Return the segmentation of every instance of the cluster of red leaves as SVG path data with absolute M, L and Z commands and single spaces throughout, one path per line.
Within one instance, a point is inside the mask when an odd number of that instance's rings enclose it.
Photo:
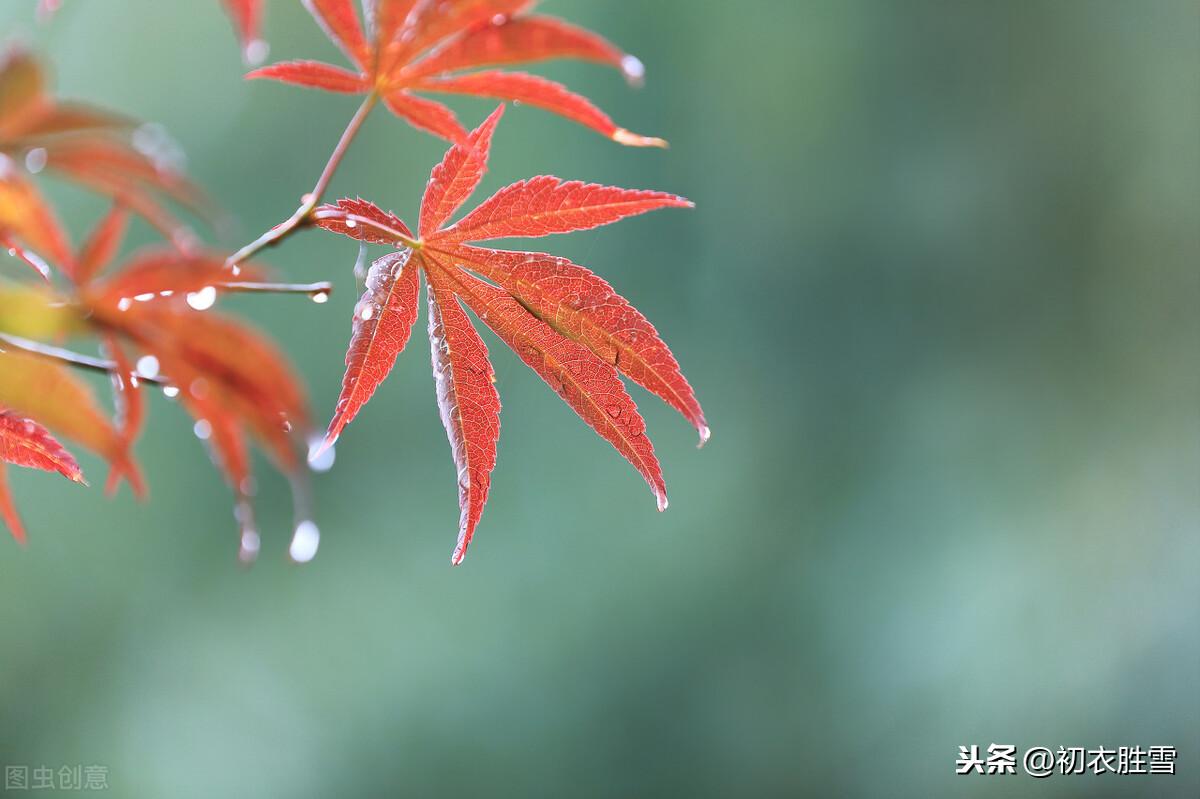
M 158 382 L 195 419 L 197 435 L 209 443 L 215 460 L 235 492 L 244 559 L 251 559 L 258 550 L 258 535 L 249 500 L 253 487 L 246 441 L 253 436 L 286 474 L 297 476 L 303 464 L 297 449 L 309 426 L 305 394 L 282 353 L 265 337 L 243 323 L 210 310 L 218 292 L 259 276 L 253 267 L 228 268 L 222 254 L 157 247 L 135 254 L 109 278 L 100 273 L 118 250 L 127 214 L 118 206 L 107 215 L 63 271 L 72 285 L 65 291 L 0 292 L 0 300 L 10 311 L 21 304 L 31 317 L 54 309 L 53 332 L 96 339 L 110 355 L 118 421 L 110 421 L 97 403 L 89 386 L 61 363 L 33 354 L 11 350 L 0 352 L 0 407 L 32 423 L 26 439 L 58 445 L 40 425 L 104 457 L 112 466 L 108 483 L 111 492 L 121 478 L 127 479 L 137 495 L 145 494 L 142 478 L 130 451 L 144 423 L 143 382 Z M 20 460 L 0 452 L 0 461 L 45 468 L 50 461 Z
M 454 224 L 445 224 L 477 187 L 486 170 L 492 135 L 504 109 L 502 105 L 477 129 L 451 148 L 431 175 L 420 207 L 417 236 L 397 217 L 364 200 L 346 200 L 317 209 L 317 225 L 357 240 L 400 247 L 372 264 L 363 296 L 356 306 L 342 389 L 325 443 L 331 444 L 387 376 L 408 339 L 417 315 L 418 273 L 425 275 L 429 312 L 429 333 L 438 402 L 458 472 L 461 528 L 451 562 L 460 564 L 482 514 L 496 460 L 500 403 L 486 346 L 467 319 L 465 305 L 643 476 L 655 495 L 660 511 L 668 506 L 663 476 L 642 418 L 618 376 L 623 375 L 668 402 L 697 428 L 702 443 L 710 436 L 703 412 L 672 354 L 649 321 L 594 273 L 565 259 L 541 253 L 504 251 L 473 246 L 469 242 L 512 237 L 534 237 L 592 228 L 659 208 L 692 206 L 686 199 L 662 192 L 624 189 L 539 176 L 502 188 Z
M 420 96 L 417 92 L 458 94 L 520 102 L 548 110 L 592 129 L 622 144 L 637 146 L 666 146 L 662 139 L 638 135 L 617 126 L 610 117 L 585 98 L 552 81 L 528 73 L 499 70 L 461 72 L 489 66 L 563 58 L 583 59 L 616 66 L 632 81 L 641 80 L 642 63 L 595 34 L 552 17 L 527 14 L 537 0 L 364 0 L 365 27 L 358 19 L 351 0 L 303 0 L 324 31 L 354 65 L 353 71 L 311 60 L 282 62 L 253 71 L 248 78 L 268 78 L 298 85 L 349 94 L 376 93 L 393 113 L 416 127 L 457 143 L 463 141 L 467 133 L 452 111 L 443 104 Z
M 67 289 L 0 290 L 0 330 L 26 326 L 45 337 L 87 335 L 100 342 L 112 360 L 98 365 L 113 376 L 117 421 L 109 421 L 87 386 L 44 350 L 8 351 L 0 337 L 0 461 L 56 472 L 82 483 L 80 467 L 52 435 L 73 440 L 111 463 L 110 489 L 124 477 L 140 495 L 143 481 L 130 452 L 145 417 L 139 383 L 171 376 L 166 389 L 193 417 L 237 497 L 244 560 L 258 550 L 246 443 L 253 437 L 291 477 L 302 473 L 295 434 L 308 428 L 304 394 L 282 355 L 265 338 L 239 322 L 208 312 L 219 292 L 256 274 L 237 259 L 309 222 L 362 243 L 388 245 L 392 251 L 373 262 L 354 315 L 342 389 L 323 444 L 329 448 L 390 372 L 416 321 L 421 274 L 426 286 L 430 343 L 438 402 L 458 473 L 460 524 L 452 562 L 461 563 L 483 512 L 496 459 L 500 404 L 487 348 L 467 316 L 470 310 L 643 476 L 662 511 L 667 505 L 665 482 L 643 419 L 621 380 L 622 375 L 664 400 L 696 427 L 702 445 L 710 436 L 703 412 L 673 355 L 649 321 L 592 271 L 551 254 L 483 248 L 472 242 L 580 231 L 664 207 L 691 207 L 690 202 L 673 194 L 535 177 L 504 187 L 453 224 L 446 224 L 480 185 L 503 106 L 468 134 L 449 108 L 414 92 L 465 94 L 529 103 L 562 115 L 627 146 L 665 146 L 665 142 L 621 129 L 588 100 L 545 78 L 481 67 L 568 57 L 611 64 L 633 79 L 641 77 L 641 63 L 594 34 L 553 18 L 528 14 L 535 0 L 364 0 L 361 23 L 351 0 L 302 0 L 355 70 L 310 61 L 281 62 L 248 75 L 368 97 L 312 194 L 290 220 L 232 258 L 200 251 L 179 237 L 164 196 L 197 210 L 203 205 L 199 193 L 179 175 L 165 171 L 121 137 L 128 122 L 112 114 L 50 99 L 36 64 L 25 53 L 12 53 L 0 70 L 0 240 L 49 279 L 51 260 L 70 284 Z M 453 143 L 426 186 L 415 235 L 402 220 L 367 201 L 346 199 L 313 209 L 327 177 L 376 97 L 398 116 Z M 115 200 L 113 208 L 77 252 L 26 174 L 48 167 Z M 175 248 L 156 248 L 133 257 L 110 278 L 100 273 L 119 251 L 128 208 L 175 238 Z M 261 0 L 223 0 L 246 47 L 258 41 Z M 0 470 L 0 511 L 18 539 L 23 536 Z
M 207 310 L 222 288 L 233 288 L 258 276 L 256 267 L 227 267 L 225 255 L 198 250 L 175 235 L 173 247 L 157 247 L 133 256 L 111 277 L 100 274 L 118 253 L 131 209 L 172 235 L 181 229 L 161 202 L 166 195 L 196 207 L 201 195 L 182 176 L 161 168 L 128 141 L 129 120 L 89 106 L 58 101 L 47 94 L 42 70 L 26 52 L 9 52 L 0 71 L 0 240 L 48 281 L 41 287 L 0 286 L 0 311 L 7 332 L 32 330 L 41 338 L 87 337 L 100 344 L 112 360 L 116 422 L 102 410 L 89 385 L 61 362 L 0 345 L 0 462 L 55 471 L 82 483 L 80 468 L 50 431 L 104 457 L 111 464 L 110 491 L 124 477 L 140 496 L 145 488 L 131 451 L 145 417 L 140 381 L 170 382 L 165 388 L 192 416 L 237 495 L 245 558 L 257 550 L 257 536 L 248 498 L 252 488 L 246 438 L 253 435 L 286 473 L 297 474 L 302 464 L 294 437 L 308 428 L 305 395 L 282 354 L 267 339 L 244 324 Z M 46 168 L 115 199 L 114 206 L 77 251 L 22 164 Z M 0 508 L 14 535 L 24 536 L 4 484 L 0 481 Z M 53 288 L 51 262 L 67 285 Z M 150 365 L 151 374 L 140 374 L 135 364 Z
M 155 128 L 140 127 L 141 136 L 131 135 L 136 122 L 117 114 L 80 103 L 58 101 L 48 93 L 45 74 L 33 56 L 18 47 L 0 56 L 0 242 L 28 257 L 30 264 L 46 275 L 45 258 L 58 265 L 66 265 L 72 258 L 69 240 L 54 212 L 29 178 L 44 170 L 110 198 L 138 213 L 174 240 L 185 241 L 190 236 L 164 201 L 170 200 L 202 216 L 209 216 L 209 204 L 203 194 L 155 151 L 164 135 Z

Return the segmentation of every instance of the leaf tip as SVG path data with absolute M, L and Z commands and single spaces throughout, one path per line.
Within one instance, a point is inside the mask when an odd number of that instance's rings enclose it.
M 639 147 L 655 147 L 663 149 L 667 149 L 669 145 L 665 139 L 654 137 L 649 137 L 640 135 L 623 128 L 618 128 L 613 131 L 610 138 L 614 141 L 623 145 Z
M 657 507 L 659 512 L 664 512 L 669 506 L 669 504 L 666 493 L 664 489 L 656 489 L 655 493 L 657 501 Z
M 27 548 L 28 544 L 26 533 L 23 526 L 19 519 L 8 519 L 11 536 L 20 547 Z
M 699 441 L 697 445 L 697 449 L 703 448 L 709 440 L 711 436 L 711 430 L 706 424 L 702 424 L 698 427 Z
M 328 433 L 314 445 L 310 445 L 307 457 L 307 461 L 309 465 L 315 467 L 322 463 L 326 458 L 327 454 L 334 446 L 340 435 L 340 428 L 335 430 L 332 424 Z

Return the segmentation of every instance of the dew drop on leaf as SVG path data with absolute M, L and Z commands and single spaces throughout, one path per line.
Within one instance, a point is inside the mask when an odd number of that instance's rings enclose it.
M 158 376 L 160 367 L 158 359 L 152 355 L 144 355 L 137 360 L 136 365 L 136 370 L 143 378 L 152 379 Z
M 216 303 L 217 293 L 215 287 L 211 286 L 207 286 L 195 292 L 192 292 L 187 295 L 187 303 L 193 309 L 199 311 L 203 311 L 212 307 Z
M 48 155 L 46 149 L 42 147 L 37 147 L 28 151 L 25 158 L 25 168 L 32 174 L 36 174 L 42 171 L 46 166 L 48 159 Z

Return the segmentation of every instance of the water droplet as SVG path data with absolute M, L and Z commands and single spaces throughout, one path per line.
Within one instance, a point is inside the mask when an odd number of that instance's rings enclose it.
M 328 302 L 330 296 L 328 291 L 316 291 L 311 296 L 311 300 L 317 304 L 323 304 Z
M 369 321 L 374 315 L 374 306 L 368 303 L 363 305 L 359 312 L 360 318 L 364 321 Z
M 158 359 L 152 355 L 144 355 L 137 360 L 136 365 L 136 371 L 145 378 L 152 379 L 158 376 L 160 367 Z
M 313 472 L 322 473 L 329 471 L 333 466 L 336 459 L 335 446 L 331 443 L 328 447 L 324 447 L 324 438 L 318 434 L 309 439 L 307 460 L 310 468 Z
M 134 296 L 133 299 L 138 302 L 147 302 L 155 298 L 155 292 L 146 292 Z
M 215 287 L 211 286 L 206 286 L 198 291 L 187 294 L 187 302 L 190 307 L 198 311 L 203 311 L 209 309 L 215 304 L 217 297 L 217 293 Z
M 357 221 L 353 219 L 346 219 L 345 226 L 349 229 L 353 229 L 357 227 Z
M 268 43 L 261 39 L 256 39 L 247 43 L 244 50 L 244 59 L 249 66 L 256 66 L 263 63 L 269 55 L 270 47 Z
M 212 425 L 207 419 L 199 419 L 194 423 L 193 431 L 197 438 L 201 440 L 208 440 L 212 434 Z
M 178 396 L 180 391 L 178 387 L 169 385 L 163 387 L 163 393 L 166 397 L 170 398 L 174 398 Z
M 254 528 L 247 528 L 242 530 L 240 540 L 238 559 L 244 564 L 254 563 L 261 547 L 261 539 L 259 534 Z
M 644 64 L 635 56 L 626 54 L 621 61 L 621 70 L 629 84 L 635 86 L 639 86 L 644 83 L 645 69 Z
M 27 170 L 32 174 L 36 174 L 42 171 L 46 166 L 48 159 L 48 155 L 46 149 L 41 147 L 37 147 L 28 151 L 25 158 L 25 165 Z
M 319 528 L 312 520 L 304 520 L 298 523 L 294 531 L 293 538 L 289 547 L 289 554 L 292 560 L 297 563 L 306 563 L 311 561 L 315 556 L 319 548 L 320 536 Z

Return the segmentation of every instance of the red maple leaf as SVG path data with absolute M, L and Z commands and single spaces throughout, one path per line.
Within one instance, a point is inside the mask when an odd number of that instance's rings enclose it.
M 40 424 L 7 410 L 0 410 L 0 513 L 14 538 L 20 542 L 25 542 L 26 534 L 11 497 L 3 464 L 10 464 L 47 471 L 55 471 L 74 482 L 86 484 L 79 466 L 74 457 Z
M 623 144 L 637 146 L 665 146 L 663 139 L 641 136 L 620 127 L 590 101 L 558 83 L 531 74 L 491 69 L 458 75 L 464 70 L 557 58 L 574 58 L 599 62 L 620 68 L 630 80 L 641 80 L 642 64 L 596 34 L 551 17 L 527 14 L 537 0 L 375 0 L 365 3 L 366 30 L 358 19 L 351 0 L 303 0 L 324 31 L 354 65 L 353 71 L 309 59 L 278 63 L 250 72 L 248 78 L 265 78 L 335 92 L 355 94 L 376 93 L 393 113 L 416 127 L 455 142 L 463 141 L 467 133 L 447 105 L 422 97 L 416 92 L 460 94 L 522 102 L 559 114 Z
M 386 377 L 407 341 L 417 313 L 418 273 L 425 275 L 429 308 L 429 331 L 439 406 L 459 473 L 460 528 L 452 563 L 461 562 L 482 514 L 496 457 L 500 405 L 487 349 L 467 317 L 464 304 L 553 389 L 590 426 L 635 467 L 654 491 L 660 511 L 667 506 L 665 484 L 642 418 L 618 376 L 622 374 L 670 403 L 698 429 L 702 444 L 709 434 L 704 414 L 674 357 L 650 323 L 596 274 L 567 260 L 543 253 L 503 251 L 472 246 L 467 242 L 507 237 L 530 237 L 592 228 L 662 207 L 691 207 L 691 202 L 672 194 L 618 188 L 538 176 L 501 189 L 453 225 L 444 224 L 477 187 L 486 169 L 492 134 L 503 112 L 502 106 L 460 143 L 453 145 L 433 171 L 421 205 L 417 236 L 397 217 L 359 199 L 321 207 L 315 215 L 316 225 L 363 241 L 401 246 L 373 264 L 355 314 L 342 389 L 325 441 L 332 443 Z

